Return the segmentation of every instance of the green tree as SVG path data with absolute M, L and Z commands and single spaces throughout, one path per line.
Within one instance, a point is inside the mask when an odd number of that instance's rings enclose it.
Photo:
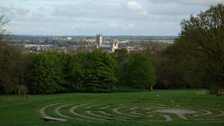
M 114 59 L 111 57 L 106 53 L 101 50 L 94 50 L 91 52 L 86 54 L 83 61 L 84 66 L 84 78 L 83 78 L 86 90 L 86 91 L 97 92 L 110 92 L 113 88 L 116 81 L 115 71 L 116 69 L 116 65 Z
M 84 60 L 83 62 L 85 55 L 86 57 L 86 53 L 80 52 L 76 53 L 78 54 L 71 54 L 66 56 L 66 59 L 62 60 L 65 61 L 63 67 L 65 69 L 63 69 L 65 84 L 64 86 L 67 92 L 85 91 L 84 80 L 84 69 L 83 64 L 84 66 Z
M 64 84 L 63 72 L 61 60 L 61 53 L 55 52 L 41 52 L 43 53 L 35 54 L 31 54 L 30 56 L 31 60 L 29 68 L 29 76 L 27 77 L 27 81 L 26 83 L 31 93 L 37 94 L 38 93 L 52 93 L 61 92 L 63 91 L 62 84 Z
M 18 85 L 22 83 L 22 79 L 20 74 L 22 74 L 21 53 L 21 51 L 15 47 L 5 44 L 0 46 L 0 92 L 5 93 L 11 93 L 15 91 L 16 85 Z
M 119 64 L 121 64 L 126 60 L 128 56 L 128 52 L 126 48 L 122 48 L 120 49 L 116 49 L 114 53 L 113 52 L 113 57 L 117 60 Z
M 127 85 L 129 85 L 132 87 L 144 89 L 148 89 L 148 87 L 151 91 L 155 82 L 155 77 L 154 70 L 152 66 L 152 64 L 150 60 L 144 53 L 140 52 L 136 52 L 131 54 L 130 53 L 128 60 L 127 65 L 125 69 L 125 76 Z
M 116 87 L 120 88 L 124 86 L 125 86 L 124 70 L 123 70 L 126 64 L 128 57 L 128 53 L 127 49 L 123 48 L 121 49 L 116 49 L 114 53 L 112 53 L 113 58 L 116 60 L 117 66 L 116 75 L 118 80 L 116 86 Z
M 174 58 L 178 64 L 178 68 L 182 73 L 184 80 L 192 85 L 203 84 L 207 87 L 209 87 L 210 91 L 214 91 L 218 94 L 220 89 L 223 90 L 224 86 L 223 84 L 224 80 L 224 21 L 224 7 L 221 3 L 215 6 L 211 6 L 209 10 L 202 12 L 196 16 L 192 16 L 188 19 L 181 22 L 182 31 L 172 48 L 175 49 L 175 56 Z
M 188 88 L 190 87 L 183 77 L 183 68 L 179 67 L 182 65 L 180 65 L 183 58 L 187 58 L 185 57 L 183 57 L 181 53 L 177 53 L 183 49 L 185 47 L 180 46 L 172 45 L 174 46 L 170 46 L 165 49 L 158 52 L 156 54 L 154 57 L 154 64 L 156 71 L 155 70 L 156 76 L 156 83 L 155 88 L 163 88 L 167 89 L 167 88 L 171 89 L 180 88 Z

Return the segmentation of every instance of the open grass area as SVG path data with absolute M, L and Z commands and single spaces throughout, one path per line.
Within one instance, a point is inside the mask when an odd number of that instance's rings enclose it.
M 218 126 L 224 125 L 224 117 L 223 113 L 224 109 L 224 97 L 220 97 L 213 95 L 209 95 L 206 90 L 156 90 L 151 92 L 128 92 L 122 93 L 118 92 L 114 93 L 76 93 L 62 94 L 40 95 L 32 95 L 25 99 L 21 96 L 0 96 L 0 126 L 66 126 L 89 125 L 126 125 L 130 126 L 137 125 L 148 125 L 157 126 L 161 125 L 174 126 L 193 126 L 191 125 L 200 126 Z M 46 122 L 42 118 L 44 114 L 39 111 L 44 110 L 45 114 L 55 118 L 68 120 L 64 122 L 58 121 L 50 121 Z M 193 112 L 189 114 L 183 114 L 184 119 L 174 111 L 178 111 L 187 110 Z M 158 111 L 170 110 L 175 112 L 174 113 L 164 112 L 158 112 Z M 173 120 L 169 120 L 170 117 Z

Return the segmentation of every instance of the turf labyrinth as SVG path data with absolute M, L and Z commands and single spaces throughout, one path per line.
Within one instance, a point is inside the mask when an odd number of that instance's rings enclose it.
M 125 120 L 144 121 L 153 120 L 166 121 L 168 122 L 176 120 L 199 120 L 216 121 L 220 121 L 224 119 L 224 110 L 219 110 L 211 109 L 213 110 L 201 109 L 197 108 L 197 109 L 176 108 L 172 107 L 168 108 L 169 107 L 158 107 L 150 108 L 146 106 L 145 107 L 133 106 L 122 104 L 115 105 L 111 104 L 101 104 L 101 105 L 86 103 L 87 104 L 65 103 L 53 103 L 55 104 L 50 104 L 43 107 L 39 109 L 39 111 L 42 117 L 42 119 L 46 120 L 61 121 L 67 121 L 76 119 L 81 120 L 86 120 L 90 121 L 97 120 L 104 120 L 102 121 L 109 120 L 107 121 L 114 120 L 120 120 L 127 121 Z

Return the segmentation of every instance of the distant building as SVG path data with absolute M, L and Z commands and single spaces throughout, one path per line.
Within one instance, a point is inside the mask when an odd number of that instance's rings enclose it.
M 49 45 L 35 44 L 26 44 L 25 43 L 24 48 L 27 52 L 37 52 L 46 51 L 51 49 L 55 46 L 48 44 Z
M 120 47 L 117 46 L 120 44 L 117 42 L 112 42 L 111 45 L 111 52 L 113 52 Z
M 117 48 L 118 50 L 118 47 L 119 43 L 117 42 L 112 42 L 109 44 L 103 44 L 103 35 L 102 34 L 98 34 L 97 36 L 96 34 L 96 48 L 100 48 L 107 52 L 114 52 Z
M 72 40 L 72 38 L 71 37 L 67 37 L 67 40 Z
M 96 42 L 97 48 L 103 47 L 102 46 L 103 42 L 103 38 L 102 34 L 98 34 L 96 37 Z

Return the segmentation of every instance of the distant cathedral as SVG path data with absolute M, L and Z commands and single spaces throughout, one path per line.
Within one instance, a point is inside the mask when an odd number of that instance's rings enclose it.
M 118 50 L 118 42 L 112 42 L 109 44 L 103 44 L 103 35 L 101 34 L 97 34 L 96 37 L 96 48 L 100 48 L 104 50 L 105 51 L 110 52 L 114 52 L 117 48 Z

